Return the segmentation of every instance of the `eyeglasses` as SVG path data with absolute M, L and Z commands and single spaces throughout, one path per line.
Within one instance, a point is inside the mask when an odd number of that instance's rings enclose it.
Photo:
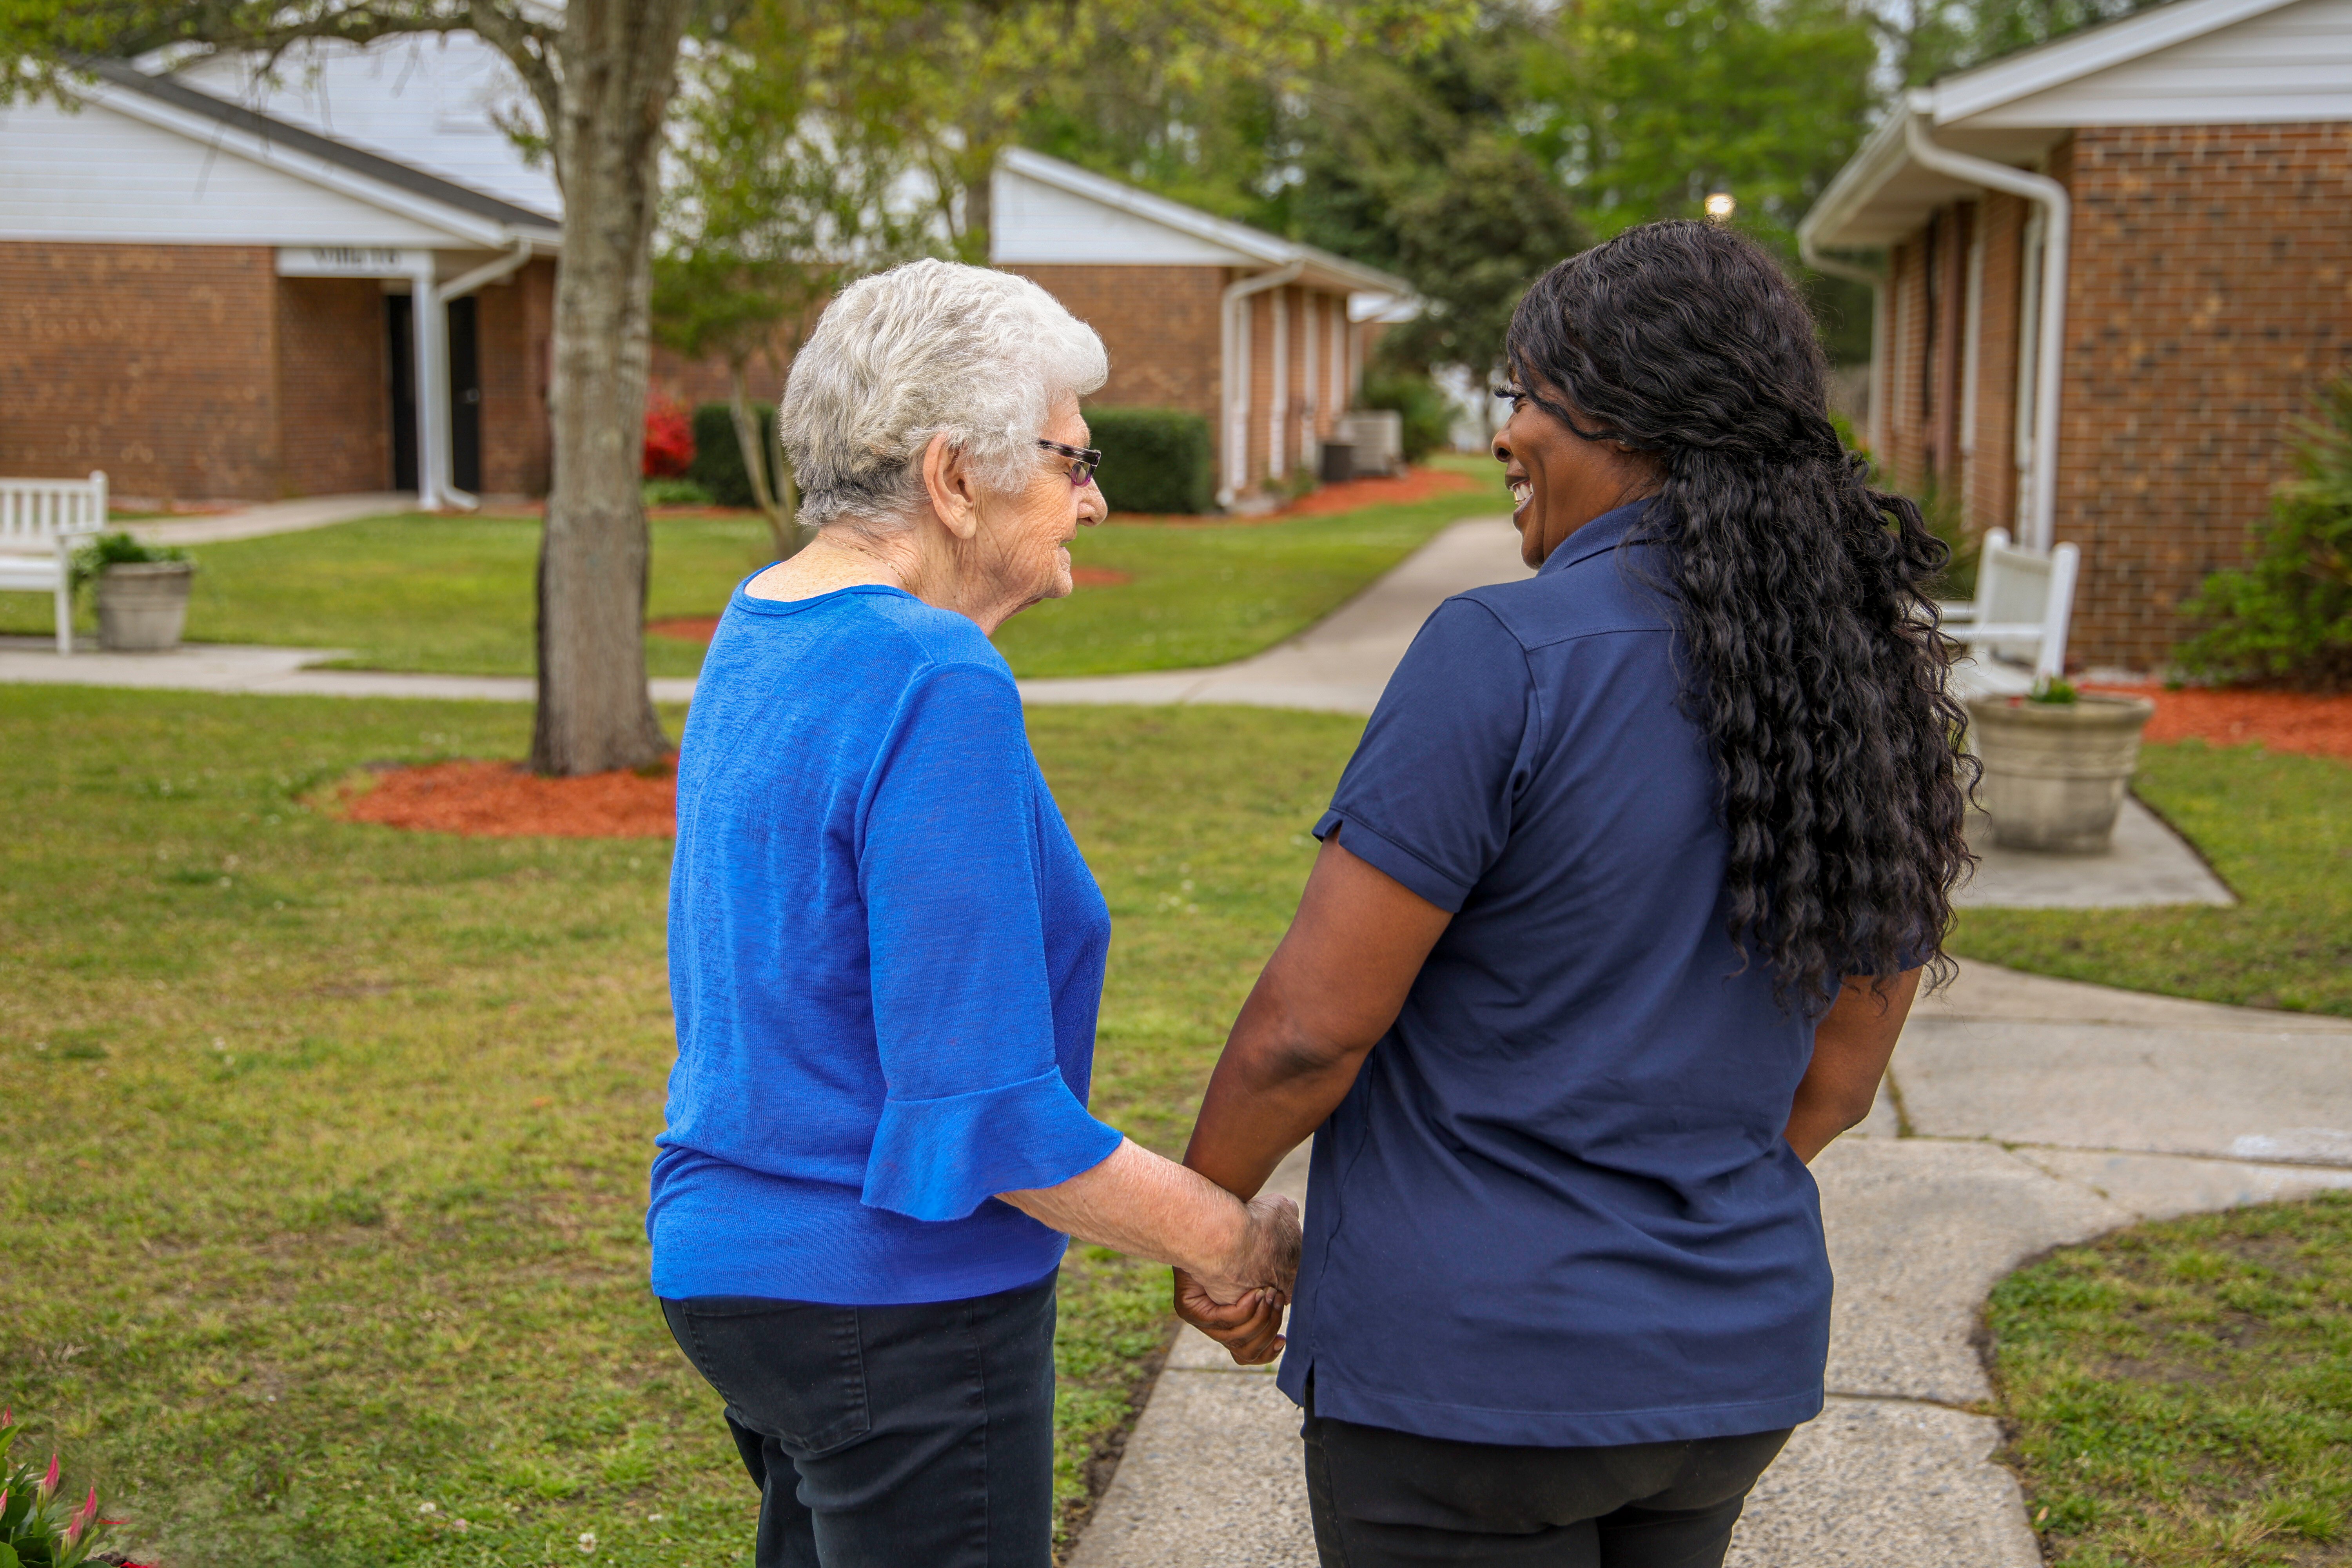
M 1074 489 L 1083 488 L 1091 483 L 1096 471 L 1101 464 L 1103 454 L 1097 449 L 1075 447 L 1039 437 L 1036 443 L 1040 447 L 1071 460 L 1067 475 Z

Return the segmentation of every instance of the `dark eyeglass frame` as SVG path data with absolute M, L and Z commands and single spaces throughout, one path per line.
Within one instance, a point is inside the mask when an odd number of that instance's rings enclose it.
M 1093 482 L 1093 476 L 1102 462 L 1103 453 L 1098 449 L 1076 447 L 1044 438 L 1037 438 L 1036 446 L 1071 460 L 1076 466 L 1067 472 L 1073 488 L 1081 489 Z

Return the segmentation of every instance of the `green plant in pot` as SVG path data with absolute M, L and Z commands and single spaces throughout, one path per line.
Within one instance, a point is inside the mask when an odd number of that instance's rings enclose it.
M 101 647 L 114 651 L 155 652 L 174 649 L 181 640 L 194 567 L 185 550 L 143 545 L 127 532 L 102 533 L 74 553 L 72 570 L 75 589 L 89 582 L 95 584 Z
M 1977 797 L 1991 820 L 1996 843 L 2004 847 L 2064 853 L 2100 853 L 2109 848 L 2124 795 L 2137 765 L 2141 732 L 2154 710 L 2154 703 L 2141 698 L 2080 692 L 2063 678 L 2043 675 L 2030 693 L 1969 698 L 1972 744 L 1984 767 Z

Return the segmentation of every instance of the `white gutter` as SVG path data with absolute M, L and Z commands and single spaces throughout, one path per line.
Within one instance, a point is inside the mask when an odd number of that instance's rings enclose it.
M 437 430 L 433 440 L 425 444 L 425 432 L 435 422 L 420 416 L 419 509 L 432 510 L 446 505 L 467 510 L 478 510 L 479 498 L 455 486 L 452 468 L 453 423 L 446 369 L 432 383 L 424 383 L 425 334 L 421 314 L 416 319 L 420 385 L 432 388 L 425 399 L 438 409 Z M 450 300 L 461 298 L 516 272 L 531 259 L 534 246 L 528 238 L 515 238 L 508 254 L 436 287 L 431 283 L 429 255 L 426 274 L 416 281 L 419 300 L 430 299 L 436 355 L 446 366 L 446 305 Z
M 1221 420 L 1224 480 L 1215 494 L 1221 507 L 1230 507 L 1247 482 L 1247 420 L 1250 394 L 1249 337 L 1245 302 L 1249 296 L 1292 283 L 1302 274 L 1307 263 L 1297 259 L 1281 268 L 1234 281 L 1221 295 L 1221 335 L 1223 372 L 1221 382 Z
M 1930 138 L 1927 108 L 1915 97 L 1905 128 L 1905 146 L 1910 157 L 1924 167 L 1977 185 L 2014 195 L 2042 206 L 2045 225 L 2036 365 L 2032 498 L 2025 544 L 2045 552 L 2054 544 L 2059 393 L 2063 363 L 2063 335 L 2071 205 L 2066 189 L 2055 180 L 1943 147 Z
M 1867 425 L 1864 438 L 1874 458 L 1882 456 L 1885 450 L 1884 439 L 1889 342 L 1887 314 L 1889 300 L 1885 274 L 1859 265 L 1828 257 L 1818 251 L 1809 231 L 1800 229 L 1800 256 L 1806 265 L 1821 274 L 1868 286 L 1872 296 L 1871 354 L 1869 365 Z

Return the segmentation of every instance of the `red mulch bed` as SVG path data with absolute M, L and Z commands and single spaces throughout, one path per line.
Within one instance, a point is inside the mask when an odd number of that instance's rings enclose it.
M 2112 685 L 2100 683 L 2087 689 L 2125 693 L 2154 700 L 2158 709 L 2143 735 L 2151 743 L 2197 738 L 2213 745 L 2261 744 L 2269 749 L 2352 761 L 2352 694 L 2327 696 L 2277 691 L 2212 689 L 2168 689 L 2153 684 Z
M 671 639 L 708 644 L 715 634 L 719 616 L 674 616 L 648 622 L 644 629 L 647 635 Z
M 540 777 L 516 763 L 466 760 L 393 769 L 379 773 L 371 788 L 363 784 L 343 792 L 336 809 L 348 820 L 471 837 L 666 837 L 676 836 L 675 756 L 655 770 L 614 772 L 562 779 Z

